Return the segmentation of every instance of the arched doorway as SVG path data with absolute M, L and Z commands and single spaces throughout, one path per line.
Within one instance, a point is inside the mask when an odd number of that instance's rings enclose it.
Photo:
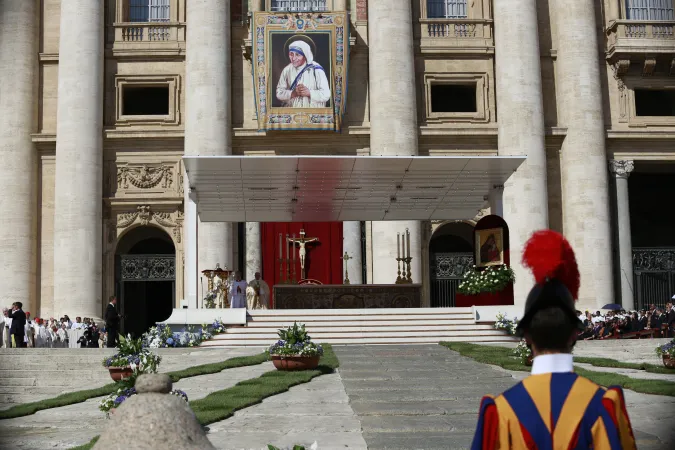
M 175 302 L 175 248 L 170 236 L 160 229 L 150 226 L 141 226 L 131 230 L 120 239 L 115 255 L 115 290 L 120 306 L 120 313 L 123 317 L 121 328 L 122 333 L 138 337 L 156 323 L 165 320 L 171 315 Z
M 455 307 L 455 296 L 457 289 L 466 270 L 474 264 L 474 257 L 473 238 L 474 228 L 471 224 L 463 222 L 449 222 L 438 227 L 432 236 L 429 247 L 430 287 L 430 307 Z

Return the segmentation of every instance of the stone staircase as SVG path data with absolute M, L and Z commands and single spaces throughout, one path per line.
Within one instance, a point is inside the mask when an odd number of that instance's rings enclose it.
M 16 403 L 24 403 L 54 397 L 60 394 L 74 391 L 99 387 L 111 382 L 110 375 L 101 363 L 105 356 L 114 354 L 114 349 L 48 349 L 28 348 L 26 349 L 0 349 L 0 408 L 6 407 Z
M 418 309 L 384 309 L 322 310 L 258 310 L 250 311 L 246 327 L 229 327 L 224 334 L 217 335 L 211 340 L 203 343 L 202 347 L 233 347 L 266 346 L 278 340 L 277 331 L 281 328 L 292 326 L 295 321 L 305 324 L 313 340 L 320 343 L 327 343 L 339 345 L 360 344 L 410 344 L 437 343 L 442 341 L 491 342 L 511 342 L 513 338 L 500 331 L 495 330 L 491 324 L 476 324 L 471 308 L 422 308 Z

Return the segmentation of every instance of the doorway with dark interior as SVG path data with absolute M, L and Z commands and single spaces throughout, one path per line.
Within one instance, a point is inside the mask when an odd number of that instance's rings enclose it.
M 116 264 L 115 277 L 115 291 L 120 303 L 119 310 L 122 316 L 121 333 L 139 337 L 152 326 L 169 318 L 175 305 L 175 247 L 170 236 L 161 229 L 151 226 L 141 226 L 131 230 L 123 236 L 117 246 L 115 257 Z
M 466 271 L 475 264 L 473 243 L 474 226 L 465 222 L 448 222 L 438 227 L 433 234 L 429 245 L 430 289 L 430 307 L 454 307 L 457 289 Z

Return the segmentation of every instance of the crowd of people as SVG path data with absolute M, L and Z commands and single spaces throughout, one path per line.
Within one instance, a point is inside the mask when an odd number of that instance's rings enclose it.
M 100 331 L 94 320 L 89 318 L 76 317 L 74 323 L 67 314 L 59 319 L 52 317 L 31 319 L 30 312 L 23 311 L 21 302 L 16 302 L 9 308 L 3 308 L 3 314 L 0 318 L 0 326 L 2 330 L 0 341 L 2 348 L 19 347 L 52 348 L 61 348 L 77 346 L 91 348 L 96 348 L 104 346 L 106 333 Z M 84 330 L 81 332 L 71 332 L 71 330 Z M 76 339 L 76 342 L 70 343 L 71 339 Z
M 577 311 L 578 318 L 584 322 L 585 329 L 579 336 L 583 340 L 608 339 L 626 337 L 671 337 L 675 335 L 675 308 L 672 302 L 668 302 L 665 308 L 657 307 L 653 304 L 647 310 L 633 311 L 611 311 L 604 315 L 598 311 L 592 315 L 588 310 L 584 313 Z

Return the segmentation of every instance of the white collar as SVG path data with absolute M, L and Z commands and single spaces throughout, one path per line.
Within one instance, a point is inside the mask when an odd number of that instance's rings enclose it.
M 573 358 L 572 354 L 564 353 L 558 354 L 548 354 L 539 356 L 534 358 L 532 368 L 531 374 L 534 375 L 550 373 L 560 373 L 573 372 Z

